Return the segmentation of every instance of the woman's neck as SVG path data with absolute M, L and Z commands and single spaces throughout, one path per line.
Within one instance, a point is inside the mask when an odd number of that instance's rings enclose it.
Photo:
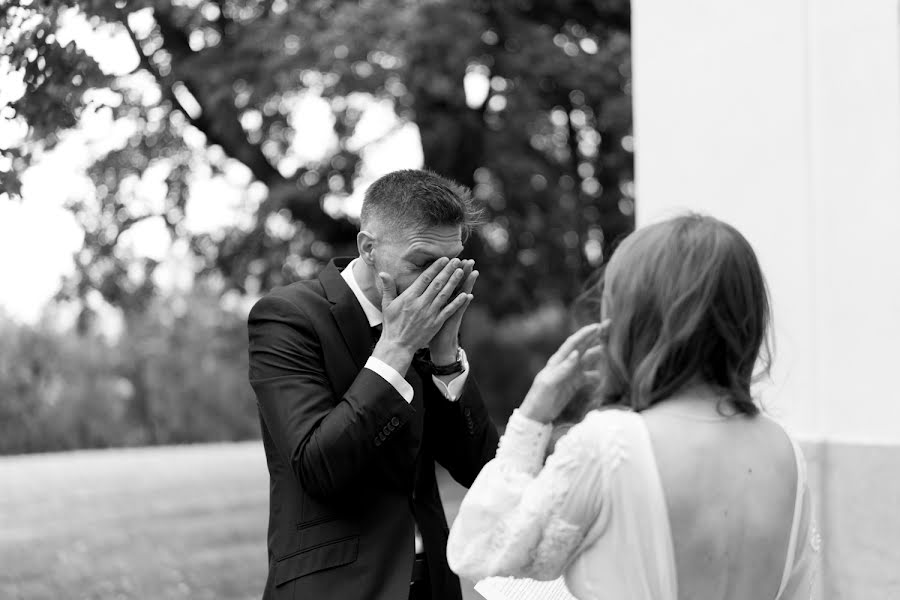
M 646 410 L 654 410 L 654 412 L 702 416 L 723 417 L 729 417 L 740 413 L 734 409 L 726 394 L 712 385 L 698 378 L 694 378 L 669 397 Z

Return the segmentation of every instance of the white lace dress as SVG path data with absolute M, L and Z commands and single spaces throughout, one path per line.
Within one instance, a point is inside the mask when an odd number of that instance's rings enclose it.
M 619 410 L 594 411 L 560 439 L 553 454 L 543 463 L 551 428 L 513 412 L 495 458 L 485 466 L 464 499 L 450 533 L 447 550 L 449 565 L 457 574 L 476 581 L 495 575 L 550 580 L 563 576 L 571 594 L 580 599 L 678 600 L 677 581 L 667 509 L 648 432 L 640 414 Z M 818 534 L 807 514 L 808 527 L 800 533 L 801 514 L 808 509 L 805 463 L 795 443 L 799 479 L 787 561 L 777 599 L 810 598 L 819 545 Z

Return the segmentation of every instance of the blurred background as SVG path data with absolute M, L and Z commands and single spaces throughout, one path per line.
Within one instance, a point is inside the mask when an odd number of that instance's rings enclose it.
M 258 425 L 246 378 L 245 317 L 253 301 L 272 287 L 311 277 L 332 257 L 354 254 L 358 215 L 365 187 L 385 172 L 425 165 L 470 187 L 489 210 L 489 222 L 465 249 L 483 274 L 464 338 L 472 353 L 507 362 L 478 374 L 501 419 L 520 398 L 532 352 L 541 358 L 560 336 L 564 310 L 617 238 L 634 227 L 628 2 L 577 8 L 578 3 L 188 1 L 153 2 L 6 2 L 3 14 L 5 56 L 2 60 L 0 252 L 4 313 L 4 422 L 0 450 L 14 452 L 241 439 L 254 436 Z
M 353 254 L 363 191 L 377 177 L 395 169 L 427 166 L 470 187 L 488 210 L 488 224 L 468 242 L 465 255 L 476 259 L 481 275 L 476 301 L 467 314 L 463 339 L 492 416 L 501 426 L 529 387 L 531 377 L 568 332 L 568 305 L 634 220 L 629 2 L 302 2 L 283 0 L 190 0 L 42 2 L 14 0 L 2 3 L 0 77 L 0 449 L 4 455 L 160 445 L 166 448 L 38 455 L 0 460 L 1 597 L 258 598 L 265 578 L 266 469 L 258 443 L 188 447 L 172 445 L 258 439 L 256 402 L 247 382 L 246 315 L 253 302 L 272 287 L 314 276 L 331 257 Z M 451 516 L 462 493 L 447 481 L 444 488 Z
M 636 226 L 684 209 L 701 210 L 735 223 L 757 248 L 772 289 L 779 349 L 772 381 L 761 390 L 775 416 L 804 438 L 821 506 L 826 564 L 821 585 L 826 598 L 900 598 L 899 554 L 882 524 L 897 521 L 900 486 L 885 482 L 900 466 L 899 410 L 890 376 L 900 324 L 899 266 L 890 242 L 900 230 L 900 23 L 896 1 L 879 0 L 848 14 L 838 4 L 796 0 L 736 6 L 697 0 L 675 7 L 659 0 L 370 0 L 366 2 L 274 0 L 5 0 L 0 8 L 0 455 L 0 516 L 0 598 L 256 598 L 264 584 L 267 479 L 254 398 L 247 382 L 246 315 L 254 301 L 273 287 L 314 276 L 331 257 L 354 254 L 357 219 L 365 187 L 388 171 L 425 166 L 469 186 L 488 209 L 488 222 L 465 247 L 482 274 L 461 335 L 495 423 L 501 426 L 572 324 L 572 306 L 619 240 Z M 464 492 L 444 477 L 442 491 L 450 519 Z

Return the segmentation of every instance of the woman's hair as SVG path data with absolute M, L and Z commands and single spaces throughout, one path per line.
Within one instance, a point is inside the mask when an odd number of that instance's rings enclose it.
M 702 381 L 721 392 L 738 412 L 753 416 L 759 411 L 750 394 L 756 362 L 763 351 L 763 372 L 768 372 L 771 356 L 768 334 L 770 310 L 766 284 L 752 246 L 734 227 L 710 217 L 691 214 L 639 229 L 624 240 L 613 255 L 603 275 L 603 302 L 610 325 L 607 346 L 608 375 L 600 390 L 601 405 L 625 405 L 639 412 L 669 397 L 690 382 Z

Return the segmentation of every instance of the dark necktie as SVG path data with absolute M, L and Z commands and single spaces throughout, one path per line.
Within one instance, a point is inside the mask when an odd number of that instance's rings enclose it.
M 372 350 L 374 350 L 374 347 L 380 338 L 383 328 L 381 324 L 370 327 L 372 339 Z

